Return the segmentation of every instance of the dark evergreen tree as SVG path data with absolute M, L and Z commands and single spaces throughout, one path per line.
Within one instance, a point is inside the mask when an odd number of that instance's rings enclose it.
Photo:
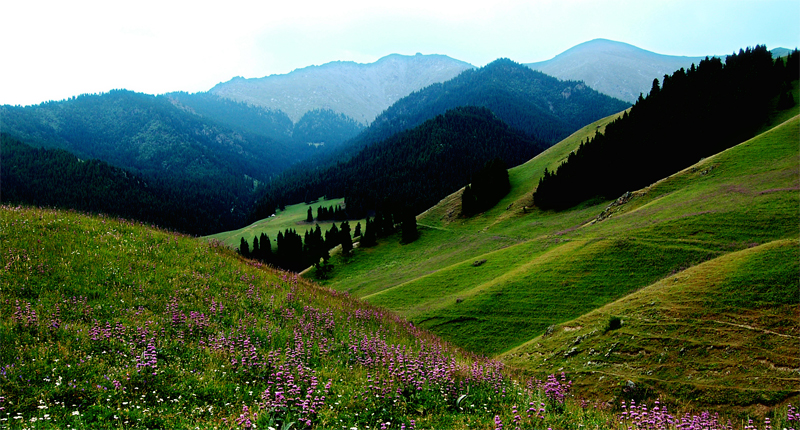
M 468 183 L 463 190 L 461 200 L 462 206 L 462 210 L 461 212 L 463 216 L 470 216 L 477 212 L 477 202 L 473 192 L 472 191 L 471 187 Z
M 361 226 L 360 222 L 358 222 L 355 228 L 353 237 L 360 237 L 362 233 L 361 230 Z
M 360 241 L 360 246 L 365 247 L 371 247 L 377 245 L 376 236 L 376 228 L 374 219 L 367 218 L 365 230 L 363 235 Z
M 339 230 L 336 225 L 337 224 L 332 224 L 330 229 L 325 233 L 325 244 L 328 249 L 334 248 L 336 246 L 340 244 L 340 239 Z
M 308 222 L 310 223 L 314 221 L 312 210 L 313 209 L 309 206 L 307 214 L 306 222 Z
M 240 241 L 239 252 L 243 257 L 248 258 L 250 257 L 250 252 L 248 243 L 244 237 L 242 237 Z
M 462 215 L 469 216 L 479 212 L 487 210 L 492 207 L 503 197 L 510 191 L 510 184 L 507 169 L 505 164 L 501 159 L 497 158 L 486 163 L 483 168 L 474 174 L 472 179 L 472 183 L 466 187 L 462 195 Z
M 272 254 L 271 243 L 269 237 L 265 233 L 261 233 L 259 242 L 261 255 L 260 259 L 261 259 L 267 262 L 271 261 Z
M 351 229 L 349 223 L 345 221 L 341 223 L 340 232 L 340 240 L 342 247 L 342 252 L 344 256 L 349 256 L 353 248 L 353 244 L 351 234 Z
M 254 237 L 253 243 L 251 251 L 251 256 L 254 258 L 261 258 L 261 253 L 260 251 L 258 238 L 259 237 L 255 236 Z
M 402 216 L 401 229 L 401 242 L 407 244 L 415 241 L 418 237 L 416 217 L 408 211 Z

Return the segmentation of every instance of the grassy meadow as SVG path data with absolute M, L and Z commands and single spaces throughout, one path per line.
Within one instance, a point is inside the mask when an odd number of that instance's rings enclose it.
M 651 416 L 660 420 L 657 428 L 638 417 L 649 405 L 573 396 L 571 377 L 557 372 L 537 379 L 494 360 L 461 350 L 392 313 L 341 293 L 241 258 L 227 247 L 117 219 L 49 209 L 1 206 L 0 235 L 3 244 L 0 292 L 0 429 L 154 429 L 159 428 L 270 429 L 316 428 L 327 429 L 469 429 L 525 428 L 580 429 L 638 428 L 676 429 L 678 424 L 715 429 L 752 427 L 738 415 L 722 416 L 694 411 L 676 414 L 658 402 L 650 402 Z M 798 417 L 793 406 L 785 406 L 757 425 L 794 425 Z
M 392 314 L 345 295 L 318 287 L 290 273 L 277 271 L 241 258 L 226 247 L 112 218 L 86 216 L 72 212 L 18 207 L 1 207 L 0 237 L 4 243 L 0 293 L 0 428 L 349 428 L 492 428 L 497 420 L 512 421 L 512 405 L 537 403 L 537 421 L 565 422 L 563 402 L 544 392 L 545 381 L 520 380 L 500 363 L 464 352 Z M 566 380 L 549 385 L 566 391 Z
M 540 340 L 545 333 L 686 270 L 750 248 L 800 238 L 797 219 L 800 202 L 799 151 L 800 119 L 797 107 L 772 116 L 774 124 L 757 137 L 713 156 L 618 201 L 590 201 L 566 211 L 542 211 L 531 207 L 531 193 L 545 168 L 552 169 L 586 138 L 604 126 L 610 118 L 588 126 L 522 166 L 509 170 L 513 190 L 495 208 L 469 219 L 459 218 L 460 193 L 455 193 L 418 217 L 422 237 L 415 243 L 400 246 L 393 238 L 373 249 L 359 251 L 350 259 L 336 261 L 332 278 L 325 285 L 363 298 L 371 303 L 395 311 L 455 344 L 496 357 L 532 372 L 563 369 L 587 375 L 578 386 L 588 392 L 602 375 L 587 372 L 573 360 L 550 366 L 514 355 L 518 348 Z M 740 396 L 732 389 L 713 396 L 704 394 L 712 384 L 686 379 L 682 390 L 672 390 L 671 384 L 685 377 L 683 363 L 693 356 L 674 356 L 673 372 L 665 374 L 663 383 L 636 372 L 606 375 L 598 390 L 610 395 L 610 388 L 631 379 L 657 388 L 675 403 L 694 401 L 709 408 L 726 404 L 767 406 L 784 403 L 798 397 L 796 374 L 785 374 L 785 366 L 767 367 L 763 377 L 777 382 L 753 388 L 754 393 Z M 794 289 L 793 301 L 797 305 L 797 276 L 781 280 Z M 746 310 L 762 319 L 766 305 Z M 793 256 L 784 252 L 777 257 L 784 263 Z M 797 325 L 797 313 L 783 317 Z M 711 372 L 713 381 L 723 381 L 722 376 Z M 798 351 L 795 337 L 788 347 Z M 630 365 L 646 368 L 646 362 Z M 633 362 L 644 358 L 634 355 Z

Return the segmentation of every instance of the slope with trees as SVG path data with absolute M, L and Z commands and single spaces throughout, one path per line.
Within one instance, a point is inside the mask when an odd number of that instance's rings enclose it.
M 398 134 L 380 143 L 368 147 L 346 162 L 341 162 L 327 168 L 307 171 L 304 175 L 268 184 L 270 190 L 257 208 L 263 211 L 255 218 L 263 218 L 276 204 L 269 199 L 274 195 L 279 195 L 287 201 L 312 199 L 324 195 L 329 197 L 344 196 L 349 215 L 359 217 L 373 208 L 393 213 L 401 217 L 407 212 L 416 214 L 435 203 L 441 198 L 465 185 L 474 173 L 481 169 L 490 159 L 499 158 L 509 166 L 514 166 L 530 158 L 542 150 L 545 144 L 531 139 L 502 122 L 486 108 L 464 107 L 449 111 L 430 120 L 413 129 Z
M 348 163 L 367 147 L 387 140 L 400 133 L 418 126 L 424 122 L 455 108 L 466 106 L 484 107 L 527 138 L 539 142 L 542 147 L 549 146 L 586 124 L 624 109 L 629 104 L 598 93 L 580 82 L 561 81 L 506 59 L 500 59 L 480 69 L 466 71 L 446 82 L 432 85 L 402 98 L 377 117 L 373 123 L 356 137 L 342 144 L 341 150 L 325 158 L 297 164 L 258 192 L 261 201 L 250 220 L 256 220 L 277 205 L 309 201 L 322 196 L 343 196 L 343 191 L 320 181 L 321 174 Z
M 601 196 L 608 199 L 618 197 L 627 191 L 638 189 L 684 168 L 701 159 L 752 137 L 767 119 L 770 101 L 781 93 L 779 103 L 784 108 L 794 103 L 789 90 L 791 81 L 797 79 L 799 58 L 797 50 L 787 60 L 774 61 L 765 46 L 756 46 L 727 57 L 725 64 L 718 58 L 708 58 L 687 70 L 681 69 L 666 77 L 661 85 L 656 79 L 647 98 L 640 98 L 627 114 L 607 127 L 605 132 L 585 142 L 554 172 L 545 172 L 534 195 L 534 203 L 542 209 L 563 209 L 595 196 Z
M 66 150 L 47 148 L 34 148 L 3 133 L 0 138 L 3 150 L 2 163 L 2 202 L 8 204 L 22 204 L 55 207 L 117 216 L 155 224 L 170 229 L 195 234 L 207 234 L 223 229 L 236 227 L 241 221 L 241 214 L 230 211 L 231 204 L 245 207 L 250 203 L 239 198 L 234 191 L 242 184 L 171 179 L 148 178 L 95 159 L 81 160 Z

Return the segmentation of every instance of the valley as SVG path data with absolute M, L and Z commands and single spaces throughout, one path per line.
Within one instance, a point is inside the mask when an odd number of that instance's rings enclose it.
M 478 68 L 443 55 L 389 56 L 370 64 L 334 62 L 258 79 L 235 78 L 204 93 L 174 92 L 156 96 L 123 90 L 31 106 L 2 106 L 2 203 L 0 207 L 0 428 L 438 429 L 795 428 L 800 420 L 800 318 L 797 295 L 800 284 L 800 145 L 800 53 L 755 47 L 721 58 L 708 57 L 657 79 L 648 76 L 691 58 L 661 56 L 618 42 L 594 39 L 537 66 L 577 64 L 609 76 L 639 67 L 650 82 L 650 93 L 622 102 L 588 85 L 587 77 L 563 81 L 503 57 Z

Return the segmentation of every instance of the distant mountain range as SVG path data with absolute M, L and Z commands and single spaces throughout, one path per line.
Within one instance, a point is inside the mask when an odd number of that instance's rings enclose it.
M 647 96 L 654 78 L 660 79 L 666 74 L 670 74 L 681 68 L 688 68 L 693 63 L 697 64 L 703 57 L 693 57 L 662 55 L 639 48 L 629 44 L 605 39 L 596 39 L 575 46 L 547 61 L 525 64 L 533 69 L 558 78 L 583 81 L 590 87 L 598 91 L 616 98 L 633 103 L 641 93 Z
M 313 165 L 300 163 L 265 185 L 258 211 L 260 217 L 271 214 L 274 206 L 312 200 L 322 196 L 352 198 L 355 194 L 348 191 L 356 181 L 352 174 L 338 175 L 338 170 L 351 159 L 363 160 L 362 152 L 382 157 L 380 168 L 370 168 L 377 172 L 392 172 L 403 164 L 396 157 L 391 160 L 378 150 L 370 151 L 371 146 L 391 146 L 401 142 L 407 150 L 404 157 L 414 157 L 427 152 L 426 145 L 436 143 L 437 139 L 419 138 L 423 133 L 408 131 L 459 106 L 481 107 L 527 139 L 540 149 L 548 147 L 586 124 L 627 108 L 629 104 L 597 92 L 579 82 L 559 80 L 507 59 L 499 59 L 481 68 L 465 71 L 446 82 L 434 84 L 400 99 L 382 113 L 359 135 L 342 145 L 342 151 Z M 452 191 L 442 193 L 442 189 L 455 189 L 466 184 L 467 179 L 463 177 L 457 187 L 450 184 L 438 190 L 436 195 L 412 196 L 404 193 L 403 200 L 410 202 L 426 202 L 443 197 Z M 441 157 L 449 164 L 426 164 L 426 168 L 444 172 L 455 170 L 453 159 Z M 403 182 L 413 184 L 411 188 L 423 194 L 428 190 L 419 175 Z M 378 202 L 378 198 L 363 198 L 360 206 L 365 209 Z M 500 153 L 491 153 L 489 158 L 474 163 L 471 168 L 479 167 Z M 508 165 L 515 165 L 523 160 L 503 156 Z M 428 126 L 423 128 L 431 132 L 440 132 L 445 128 Z M 396 137 L 407 130 L 415 139 Z M 463 111 L 461 115 L 445 115 L 444 119 L 463 118 Z M 485 122 L 484 114 L 470 116 Z M 459 143 L 458 148 L 468 148 L 465 144 Z M 424 204 L 420 203 L 418 209 L 424 210 Z M 415 146 L 409 140 L 414 140 L 419 144 Z M 383 185 L 375 190 L 389 188 Z M 526 152 L 529 157 L 535 152 Z
M 402 97 L 432 84 L 449 80 L 465 70 L 472 69 L 473 65 L 442 55 L 418 55 L 410 56 L 393 54 L 382 58 L 374 63 L 366 64 L 339 61 L 299 69 L 287 74 L 248 79 L 237 77 L 227 82 L 216 85 L 209 92 L 219 96 L 285 112 L 294 123 L 298 122 L 306 112 L 317 109 L 329 109 L 347 116 L 365 125 L 369 124 L 380 113 Z
M 631 103 L 635 102 L 640 93 L 646 95 L 651 88 L 654 79 L 662 80 L 664 75 L 671 74 L 681 68 L 688 69 L 693 63 L 697 64 L 706 56 L 698 57 L 664 55 L 642 49 L 626 43 L 603 39 L 596 39 L 574 46 L 549 60 L 525 64 L 533 69 L 564 80 L 577 80 L 600 92 Z M 776 48 L 771 50 L 774 57 L 786 56 L 791 50 L 784 48 Z M 715 56 L 712 52 L 708 56 Z

